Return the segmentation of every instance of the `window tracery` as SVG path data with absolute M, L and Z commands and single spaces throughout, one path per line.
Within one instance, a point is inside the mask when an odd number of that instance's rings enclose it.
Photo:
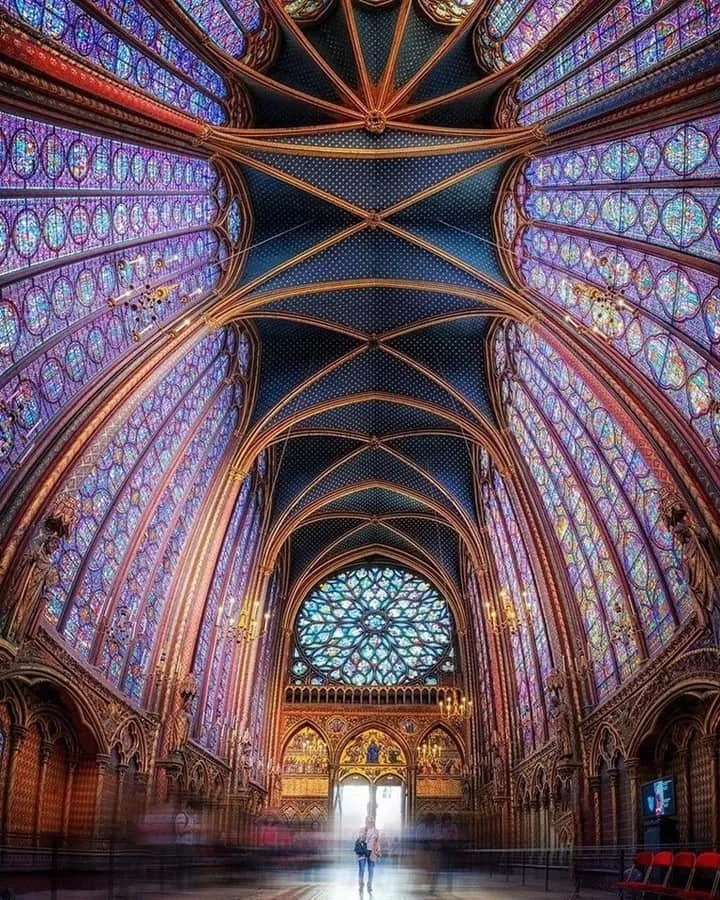
M 502 594 L 499 602 L 511 605 L 509 636 L 512 649 L 517 689 L 518 710 L 523 748 L 526 754 L 541 746 L 548 737 L 543 685 L 554 666 L 537 582 L 513 502 L 507 487 L 485 450 L 481 454 L 481 491 L 487 522 L 490 527 L 488 539 L 494 556 Z
M 227 190 L 212 164 L 203 159 L 116 140 L 0 112 L 0 170 L 6 191 L 0 201 L 0 259 L 4 275 L 0 291 L 0 481 L 5 479 L 92 379 L 100 376 L 147 331 L 200 302 L 215 288 L 228 262 L 230 249 L 222 224 L 228 203 Z M 237 205 L 235 231 L 240 239 L 242 214 Z
M 719 191 L 709 180 L 717 173 L 720 117 L 709 117 L 537 158 L 519 172 L 512 194 L 503 207 L 503 236 L 511 251 L 513 267 L 523 283 L 568 314 L 577 326 L 592 329 L 602 336 L 668 399 L 676 411 L 690 424 L 713 459 L 720 460 L 720 375 L 717 362 L 720 337 L 720 282 L 705 261 L 717 257 L 720 241 L 714 224 Z
M 303 602 L 297 617 L 295 631 L 295 647 L 291 663 L 291 676 L 296 683 L 341 683 L 361 685 L 418 683 L 438 684 L 440 674 L 454 672 L 452 621 L 447 604 L 434 587 L 408 571 L 386 567 L 368 566 L 338 573 L 316 587 Z
M 480 62 L 490 70 L 499 70 L 524 58 L 544 40 L 579 4 L 580 0 L 508 0 L 497 0 L 489 8 L 483 21 L 475 30 L 476 51 Z
M 679 620 L 689 613 L 687 586 L 670 536 L 659 517 L 660 480 L 630 436 L 605 405 L 602 398 L 546 339 L 524 326 L 509 324 L 497 335 L 496 346 L 504 349 L 496 357 L 508 423 L 539 491 L 561 547 L 586 634 L 595 684 L 600 700 L 636 670 L 645 653 L 653 655 L 669 642 Z
M 165 104 L 215 125 L 225 124 L 228 120 L 225 102 L 228 92 L 224 79 L 138 2 L 128 3 L 117 0 L 96 0 L 97 11 L 72 0 L 0 0 L 0 9 L 86 62 L 125 82 Z
M 248 475 L 240 493 L 230 526 L 225 535 L 223 550 L 217 565 L 204 616 L 193 668 L 197 676 L 205 679 L 204 704 L 201 710 L 198 733 L 200 741 L 216 753 L 219 748 L 220 736 L 226 726 L 227 691 L 231 686 L 231 673 L 234 661 L 243 653 L 254 616 L 248 589 L 252 567 L 257 555 L 262 513 L 262 495 L 257 479 Z
M 232 58 L 253 66 L 259 66 L 266 62 L 271 54 L 274 41 L 274 24 L 257 0 L 178 0 L 179 5 L 201 31 L 222 51 Z
M 511 120 L 527 125 L 543 121 L 587 104 L 611 91 L 636 81 L 642 76 L 653 75 L 676 59 L 693 52 L 719 30 L 710 0 L 651 0 L 631 0 L 631 3 L 617 3 L 592 22 L 579 34 L 523 78 L 504 96 L 499 105 L 499 119 L 507 124 Z
M 58 583 L 47 589 L 46 617 L 84 660 L 96 657 L 106 677 L 138 700 L 146 680 L 150 657 L 172 581 L 184 555 L 199 510 L 238 421 L 244 393 L 232 378 L 237 342 L 229 328 L 195 341 L 182 360 L 169 366 L 95 438 L 85 455 L 64 481 L 79 500 L 80 514 L 75 532 L 61 542 L 55 561 L 59 575 Z

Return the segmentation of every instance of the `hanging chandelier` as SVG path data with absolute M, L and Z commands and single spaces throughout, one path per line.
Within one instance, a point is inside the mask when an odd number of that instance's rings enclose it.
M 179 260 L 177 253 L 165 259 L 160 256 L 149 262 L 144 253 L 132 258 L 123 257 L 116 263 L 117 283 L 128 284 L 126 291 L 107 300 L 110 308 L 123 307 L 129 315 L 131 326 L 131 337 L 134 342 L 138 342 L 143 334 L 150 328 L 159 324 L 164 314 L 164 309 L 174 291 L 180 287 L 180 281 L 163 284 L 153 284 L 150 279 L 151 275 L 160 273 L 169 265 Z M 202 293 L 202 289 L 198 288 L 190 294 L 181 294 L 180 301 L 184 306 L 192 297 Z
M 455 690 L 451 692 L 446 693 L 444 700 L 439 700 L 438 703 L 441 718 L 451 720 L 464 720 L 469 719 L 472 713 L 472 700 L 459 691 Z
M 572 287 L 572 295 L 575 303 L 584 303 L 588 305 L 591 319 L 593 332 L 609 340 L 615 338 L 622 332 L 624 324 L 623 312 L 629 309 L 622 291 L 618 286 L 621 279 L 620 271 L 617 261 L 613 260 L 606 254 L 598 256 L 589 251 L 585 255 L 586 262 L 594 263 L 604 283 L 603 285 L 594 285 L 587 282 L 575 282 Z

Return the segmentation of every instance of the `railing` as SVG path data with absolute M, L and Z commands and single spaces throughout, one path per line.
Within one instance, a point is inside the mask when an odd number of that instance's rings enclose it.
M 459 703 L 462 693 L 458 688 L 437 686 L 396 686 L 392 687 L 370 686 L 361 688 L 339 685 L 317 686 L 301 685 L 288 685 L 285 691 L 285 702 L 295 704 L 332 704 L 374 706 L 436 706 L 441 702 L 450 698 Z

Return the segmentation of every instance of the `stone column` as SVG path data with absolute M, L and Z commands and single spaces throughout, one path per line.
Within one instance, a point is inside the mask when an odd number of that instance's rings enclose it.
M 680 794 L 683 797 L 684 803 L 683 815 L 678 815 L 679 825 L 679 836 L 682 843 L 687 843 L 694 839 L 693 830 L 693 819 L 692 802 L 689 772 L 690 758 L 687 749 L 679 750 L 676 757 L 679 772 Z
M 335 801 L 337 785 L 338 767 L 333 764 L 328 764 L 328 790 L 327 805 L 328 823 L 333 823 L 334 819 L 335 805 Z M 279 784 L 277 790 L 277 805 L 280 806 L 281 802 L 281 793 L 282 775 L 277 776 Z
M 77 760 L 70 760 L 67 765 L 65 787 L 65 793 L 63 802 L 62 825 L 62 833 L 63 839 L 67 839 L 69 828 L 70 811 L 74 784 L 74 779 L 77 766 Z
M 709 783 L 708 787 L 710 800 L 710 835 L 712 846 L 717 848 L 720 841 L 720 765 L 719 755 L 720 749 L 716 735 L 708 735 L 703 738 L 701 742 L 709 775 Z
M 601 782 L 599 776 L 592 776 L 588 779 L 591 795 L 591 800 L 593 807 L 595 835 L 595 842 L 596 846 L 600 846 L 602 842 L 601 813 L 600 804 L 600 796 Z
M 616 768 L 612 768 L 608 772 L 610 788 L 611 817 L 612 825 L 612 842 L 616 847 L 618 843 L 619 826 L 618 815 L 619 811 L 618 804 L 618 773 Z
M 8 743 L 8 758 L 6 770 L 6 783 L 2 806 L 2 831 L 3 843 L 9 828 L 9 822 L 16 779 L 17 757 L 28 731 L 24 726 L 16 725 L 11 725 L 9 730 Z
M 640 781 L 639 764 L 640 762 L 638 758 L 630 758 L 625 761 L 626 770 L 628 777 L 630 789 L 630 801 L 632 825 L 632 836 L 633 846 L 637 846 L 639 841 L 641 813 L 640 804 Z
M 123 804 L 124 784 L 128 766 L 125 764 L 120 764 L 117 769 L 117 777 L 116 788 L 113 806 L 113 819 L 112 826 L 113 832 L 120 831 L 124 833 L 128 823 L 121 820 L 121 816 Z
M 99 837 L 101 824 L 100 819 L 103 790 L 108 766 L 110 760 L 110 756 L 106 754 L 98 754 L 95 759 L 96 769 L 96 779 L 94 805 L 93 828 L 92 835 L 95 840 Z
M 40 832 L 40 823 L 42 808 L 42 801 L 44 796 L 48 762 L 53 752 L 53 744 L 42 739 L 40 749 L 40 762 L 33 820 L 33 835 L 35 844 L 39 846 Z

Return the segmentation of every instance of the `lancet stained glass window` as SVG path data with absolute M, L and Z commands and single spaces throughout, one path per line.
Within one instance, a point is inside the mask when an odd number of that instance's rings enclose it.
M 0 9 L 39 31 L 46 37 L 97 68 L 166 104 L 215 125 L 226 124 L 228 116 L 223 102 L 228 92 L 223 78 L 169 31 L 138 2 L 130 4 L 112 0 L 99 0 L 98 4 L 113 23 L 73 0 L 0 0 Z M 136 42 L 146 49 L 137 49 Z
M 525 57 L 561 22 L 572 12 L 581 0 L 497 0 L 489 8 L 483 22 L 478 25 L 475 34 L 478 58 L 488 69 L 498 70 Z
M 542 155 L 521 169 L 503 211 L 503 237 L 512 251 L 512 263 L 520 280 L 546 300 L 566 311 L 578 325 L 596 331 L 663 393 L 680 416 L 689 422 L 714 460 L 720 460 L 720 372 L 717 365 L 720 342 L 720 281 L 711 260 L 720 252 L 720 239 L 716 220 L 720 189 L 712 183 L 720 164 L 720 116 L 711 116 L 559 153 Z M 608 318 L 600 298 L 609 297 L 613 304 Z M 666 188 L 653 187 L 660 181 Z
M 489 528 L 489 542 L 494 557 L 502 594 L 499 600 L 501 606 L 511 605 L 515 627 L 511 628 L 510 637 L 517 690 L 518 714 L 524 752 L 529 753 L 543 744 L 547 738 L 547 728 L 543 685 L 553 668 L 553 664 L 539 592 L 523 534 L 507 487 L 484 449 L 480 456 L 482 482 L 481 489 L 483 504 Z M 501 613 L 507 617 L 507 612 L 501 608 Z
M 4 275 L 0 293 L 0 484 L 75 398 L 156 326 L 184 314 L 217 287 L 231 251 L 221 225 L 228 205 L 227 191 L 214 166 L 205 159 L 130 143 L 0 112 L 0 177 L 6 190 L 0 201 L 0 261 Z
M 578 35 L 508 90 L 501 102 L 500 120 L 507 125 L 511 119 L 524 126 L 566 113 L 569 109 L 588 104 L 610 91 L 614 91 L 664 67 L 691 52 L 695 52 L 710 36 L 719 34 L 720 27 L 715 0 L 629 0 L 623 0 L 607 10 Z M 643 87 L 646 96 L 655 86 L 652 80 Z
M 194 23 L 221 50 L 229 56 L 251 66 L 259 67 L 269 60 L 275 41 L 275 23 L 257 0 L 178 0 L 180 6 Z M 317 5 L 321 0 L 312 0 Z
M 575 592 L 584 627 L 599 698 L 603 698 L 636 669 L 643 654 L 655 655 L 669 641 L 679 620 L 689 612 L 687 587 L 671 537 L 659 518 L 660 483 L 657 458 L 651 466 L 630 437 L 628 423 L 617 422 L 594 387 L 590 387 L 549 342 L 525 326 L 509 325 L 497 336 L 498 362 L 509 425 L 541 494 L 566 560 L 568 575 Z
M 333 576 L 316 587 L 303 602 L 296 620 L 296 648 L 291 664 L 292 676 L 296 683 L 341 683 L 361 685 L 388 685 L 414 683 L 437 684 L 441 672 L 453 672 L 453 629 L 448 605 L 433 586 L 411 572 L 387 567 L 371 566 L 347 570 Z
M 77 496 L 81 513 L 75 530 L 61 544 L 55 559 L 60 579 L 48 588 L 46 616 L 81 657 L 93 660 L 100 619 L 107 615 L 110 629 L 98 648 L 98 660 L 109 678 L 135 697 L 146 674 L 148 658 L 171 582 L 209 483 L 237 424 L 243 391 L 226 380 L 231 376 L 236 344 L 231 328 L 197 339 L 181 360 L 166 365 L 144 391 L 135 395 L 131 408 L 121 409 L 95 440 L 66 479 L 67 489 Z M 136 548 L 132 537 L 136 534 L 145 536 L 147 554 L 134 563 Z
M 481 694 L 473 707 L 480 720 L 483 739 L 481 743 L 485 750 L 489 751 L 495 728 L 493 713 L 495 706 L 492 687 L 493 680 L 488 645 L 488 636 L 486 626 L 486 609 L 483 604 L 477 577 L 471 565 L 467 563 L 465 571 L 465 586 L 470 612 L 470 618 L 474 640 L 479 687 Z M 490 771 L 490 758 L 488 753 L 485 759 L 486 770 Z

